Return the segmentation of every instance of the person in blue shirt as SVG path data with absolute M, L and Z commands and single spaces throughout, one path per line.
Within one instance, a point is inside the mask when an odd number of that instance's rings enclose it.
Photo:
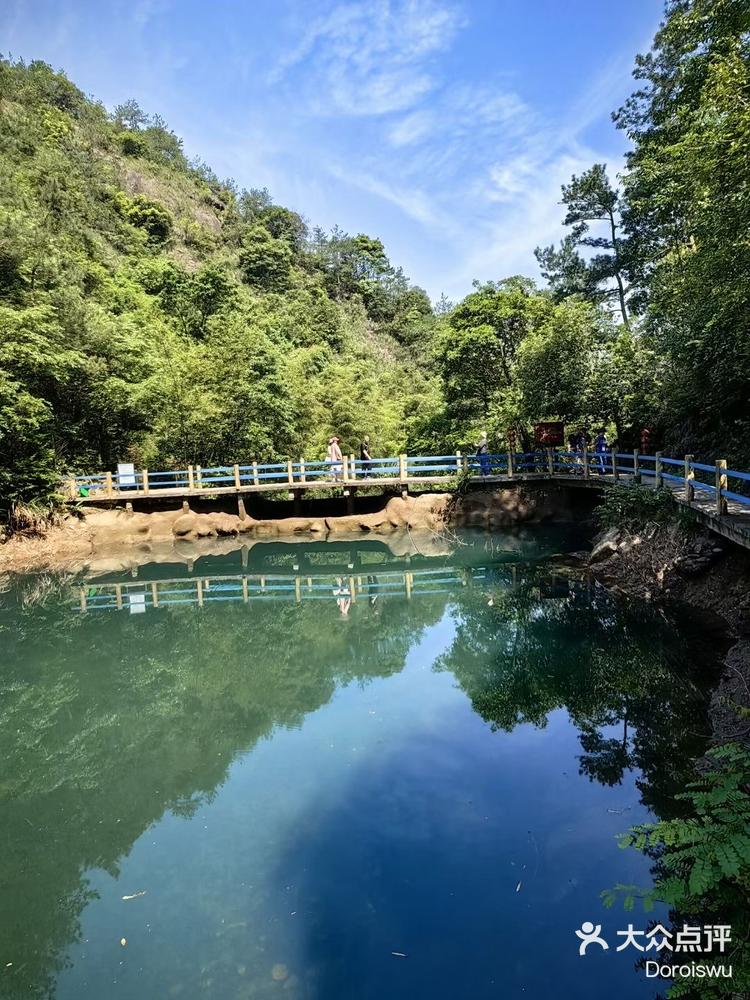
M 491 470 L 489 454 L 489 450 L 486 432 L 482 432 L 476 451 L 480 466 L 482 475 L 485 476 L 489 475 Z
M 602 427 L 596 435 L 594 443 L 595 451 L 598 457 L 599 467 L 599 474 L 602 475 L 605 471 L 604 455 L 608 452 L 608 445 L 604 429 Z

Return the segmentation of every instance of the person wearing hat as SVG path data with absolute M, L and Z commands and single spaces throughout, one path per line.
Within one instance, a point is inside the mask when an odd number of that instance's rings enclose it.
M 330 464 L 333 481 L 338 481 L 343 471 L 343 455 L 339 443 L 339 438 L 333 435 L 329 440 L 327 452 L 327 462 Z
M 491 469 L 490 465 L 489 450 L 486 431 L 482 431 L 476 450 L 476 456 L 478 457 L 482 475 L 485 476 L 490 474 Z

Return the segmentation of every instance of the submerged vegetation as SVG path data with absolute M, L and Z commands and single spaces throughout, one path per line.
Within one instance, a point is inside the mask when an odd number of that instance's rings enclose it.
M 536 251 L 547 289 L 522 276 L 478 283 L 462 302 L 436 305 L 390 261 L 381 240 L 369 235 L 322 231 L 260 189 L 242 190 L 198 160 L 187 160 L 180 140 L 161 119 L 129 101 L 109 112 L 44 63 L 0 62 L 0 508 L 53 495 L 61 473 L 95 471 L 126 459 L 151 468 L 300 456 L 322 457 L 327 437 L 335 431 L 348 452 L 369 432 L 375 454 L 438 451 L 470 445 L 485 427 L 495 450 L 504 450 L 510 428 L 527 445 L 533 420 L 559 417 L 573 426 L 607 425 L 623 447 L 632 446 L 645 425 L 664 450 L 724 455 L 737 464 L 750 462 L 750 360 L 746 325 L 750 259 L 742 233 L 750 210 L 746 150 L 750 133 L 747 5 L 729 0 L 670 0 L 652 51 L 636 61 L 639 88 L 614 118 L 633 143 L 619 187 L 599 163 L 563 187 L 567 235 L 560 245 Z

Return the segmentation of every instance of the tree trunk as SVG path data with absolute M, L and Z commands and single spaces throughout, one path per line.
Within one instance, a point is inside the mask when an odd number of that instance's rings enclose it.
M 613 251 L 615 262 L 615 277 L 617 282 L 619 303 L 624 325 L 629 329 L 629 321 L 625 299 L 625 290 L 620 271 L 620 262 L 617 243 L 616 229 L 613 212 L 610 208 L 609 213 Z

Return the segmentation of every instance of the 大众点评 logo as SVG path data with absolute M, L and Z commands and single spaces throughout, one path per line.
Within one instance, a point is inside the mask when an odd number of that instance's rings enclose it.
M 714 925 L 694 926 L 683 924 L 682 929 L 672 931 L 659 924 L 648 930 L 637 929 L 630 922 L 626 929 L 616 931 L 616 938 L 621 940 L 614 950 L 620 952 L 630 948 L 646 953 L 658 953 L 661 962 L 671 953 L 683 960 L 683 964 L 662 965 L 657 961 L 646 961 L 646 977 L 685 978 L 732 978 L 732 968 L 721 965 L 706 965 L 694 962 L 684 964 L 684 956 L 699 954 L 708 956 L 716 952 L 723 954 L 727 945 L 731 943 L 731 925 Z M 593 946 L 604 951 L 610 950 L 610 944 L 602 934 L 602 925 L 585 920 L 575 934 L 579 941 L 578 955 L 585 956 L 589 947 Z
M 685 953 L 711 953 L 715 951 L 723 953 L 727 944 L 731 944 L 731 925 L 716 925 L 692 926 L 684 924 L 681 930 L 671 931 L 659 924 L 647 931 L 636 929 L 630 922 L 626 929 L 616 931 L 616 937 L 623 939 L 615 950 L 619 952 L 631 947 L 642 952 L 653 951 L 660 952 L 664 950 Z M 589 945 L 596 945 L 605 950 L 609 949 L 609 944 L 602 935 L 602 925 L 586 921 L 574 932 L 580 940 L 579 955 L 584 956 Z

